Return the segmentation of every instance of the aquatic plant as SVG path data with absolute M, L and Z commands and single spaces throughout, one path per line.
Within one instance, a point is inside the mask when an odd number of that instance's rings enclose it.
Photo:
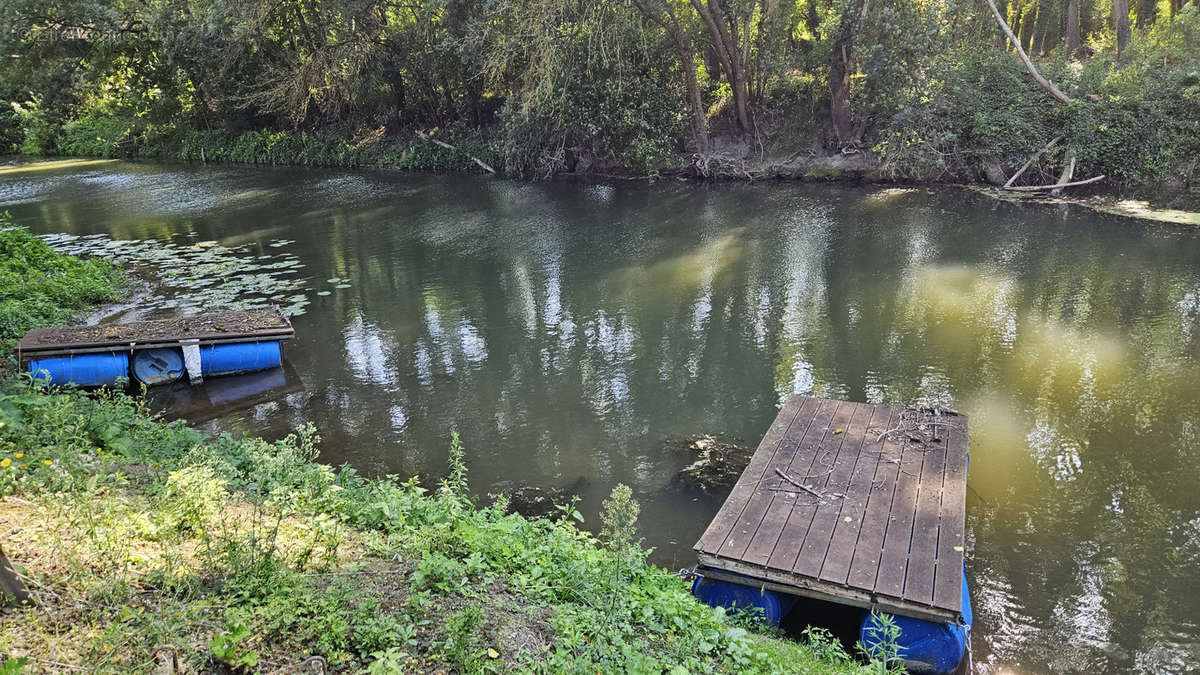
M 226 247 L 214 241 L 187 243 L 153 240 L 117 240 L 105 234 L 88 235 L 48 234 L 41 238 L 55 250 L 65 254 L 103 259 L 138 270 L 156 280 L 160 292 L 131 301 L 134 307 L 148 312 L 189 314 L 215 309 L 238 310 L 278 306 L 287 317 L 303 314 L 309 303 L 310 280 L 300 274 L 305 265 L 292 253 L 284 251 L 254 255 L 259 252 L 255 244 Z M 276 239 L 265 244 L 267 248 L 282 249 L 294 242 Z

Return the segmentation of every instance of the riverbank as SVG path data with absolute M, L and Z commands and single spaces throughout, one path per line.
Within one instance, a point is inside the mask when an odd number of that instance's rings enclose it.
M 16 227 L 7 214 L 0 212 L 0 355 L 0 376 L 7 374 L 15 365 L 12 354 L 18 340 L 31 328 L 70 322 L 95 306 L 115 301 L 129 282 L 123 272 L 103 258 L 84 259 L 58 254 L 40 238 Z
M 505 500 L 478 508 L 469 496 L 463 450 L 454 437 L 440 488 L 430 493 L 414 479 L 372 478 L 317 462 L 318 430 L 306 425 L 279 442 L 208 435 L 180 423 L 153 420 L 137 399 L 122 395 L 49 390 L 14 374 L 0 382 L 0 520 L 6 553 L 35 604 L 0 613 L 0 655 L 8 672 L 40 672 L 78 668 L 125 672 L 366 670 L 370 672 L 851 672 L 863 668 L 828 638 L 814 634 L 806 645 L 760 632 L 754 622 L 700 605 L 676 575 L 649 564 L 635 532 L 638 509 L 627 488 L 618 485 L 604 505 L 599 537 L 577 528 L 578 512 L 567 503 L 554 518 L 532 520 L 506 513 Z M 116 296 L 116 269 L 40 249 L 36 238 L 17 229 L 0 234 L 0 242 L 16 241 L 44 274 L 5 279 L 25 298 L 73 299 L 72 310 Z M 87 296 L 59 292 L 93 281 L 107 293 Z M 66 313 L 30 314 L 23 325 L 52 323 Z

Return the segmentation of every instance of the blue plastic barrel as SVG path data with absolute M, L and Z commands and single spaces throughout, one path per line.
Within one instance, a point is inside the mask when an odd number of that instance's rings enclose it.
M 168 384 L 179 381 L 186 371 L 182 350 L 178 348 L 158 348 L 138 351 L 133 355 L 132 366 L 133 373 L 137 380 L 150 386 Z
M 50 382 L 57 385 L 75 384 L 81 386 L 111 386 L 117 383 L 118 378 L 127 378 L 129 374 L 129 358 L 125 352 L 105 352 L 101 353 L 90 353 L 59 357 L 53 357 L 31 360 L 28 364 L 28 371 L 36 377 L 48 377 Z
M 281 366 L 281 350 L 279 341 L 254 342 L 208 345 L 201 347 L 201 367 L 203 375 L 227 375 L 264 370 Z
M 964 568 L 961 593 L 962 624 L 941 623 L 902 616 L 891 616 L 900 631 L 897 641 L 898 655 L 909 672 L 945 675 L 955 672 L 963 660 L 968 644 L 973 616 Z M 863 620 L 860 632 L 860 640 L 869 653 L 873 653 L 880 647 L 881 639 L 872 628 L 872 619 L 869 611 Z
M 763 621 L 776 627 L 796 603 L 797 597 L 765 589 L 761 585 L 753 586 L 707 578 L 699 573 L 692 586 L 693 595 L 710 606 L 753 611 L 760 610 Z M 748 584 L 754 581 L 747 576 Z

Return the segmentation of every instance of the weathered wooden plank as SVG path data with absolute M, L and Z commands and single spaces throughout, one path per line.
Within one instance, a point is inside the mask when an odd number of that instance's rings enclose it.
M 802 445 L 813 448 L 813 459 L 807 467 L 794 463 L 788 473 L 798 479 L 809 475 L 820 476 L 831 469 L 846 434 L 834 434 L 835 429 L 847 427 L 860 408 L 859 403 L 843 402 L 838 405 L 832 420 L 823 428 L 814 424 Z M 794 566 L 817 505 L 815 498 L 806 500 L 799 495 L 793 504 L 773 550 L 767 561 L 767 566 L 790 572 Z
M 937 561 L 939 526 L 947 440 L 945 430 L 940 428 L 941 442 L 930 442 L 923 444 L 924 453 L 908 563 L 903 592 L 904 599 L 925 604 L 932 603 L 935 568 Z
M 964 555 L 965 502 L 969 462 L 968 445 L 968 421 L 966 415 L 946 416 L 947 426 L 947 452 L 940 517 L 940 528 L 938 544 L 938 560 L 935 574 L 933 603 L 937 606 L 961 611 L 961 583 Z
M 793 397 L 788 400 L 766 433 L 744 471 L 728 497 L 695 546 L 696 551 L 716 552 L 725 540 L 726 536 L 733 528 L 741 514 L 743 508 L 752 496 L 756 486 L 786 433 L 805 402 L 811 400 L 814 405 L 819 404 L 819 400 L 800 397 Z
M 788 473 L 792 466 L 811 465 L 816 446 L 806 447 L 801 444 L 812 428 L 817 425 L 826 426 L 837 406 L 837 402 L 809 399 L 817 403 L 812 409 L 813 413 L 807 423 L 801 425 L 798 421 L 808 414 L 803 409 L 801 415 L 781 444 L 781 448 L 758 484 L 756 493 L 746 511 L 759 519 L 751 536 L 745 537 L 745 545 L 739 550 L 735 548 L 723 549 L 720 554 L 758 564 L 765 564 L 773 549 L 793 504 L 798 497 L 796 493 L 778 491 L 795 487 L 780 479 L 775 469 Z M 751 518 L 743 517 L 742 522 L 750 522 Z M 805 476 L 793 476 L 799 481 Z M 798 498 L 808 498 L 807 494 Z
M 853 555 L 847 583 L 855 587 L 873 589 L 878 573 L 884 542 L 890 519 L 890 509 L 896 490 L 902 456 L 903 444 L 893 436 L 883 438 L 880 456 L 873 479 L 872 488 Z M 897 425 L 903 412 L 899 411 L 890 422 L 889 429 Z
M 276 309 L 265 309 L 209 313 L 186 318 L 85 326 L 75 326 L 35 329 L 28 332 L 19 343 L 17 351 L 27 353 L 111 346 L 127 347 L 135 343 L 162 342 L 175 342 L 182 339 L 216 340 L 238 338 L 249 340 L 262 337 L 284 338 L 295 334 L 289 320 Z
M 868 591 L 830 583 L 808 577 L 804 577 L 787 572 L 704 554 L 697 554 L 701 566 L 697 572 L 715 579 L 722 579 L 735 583 L 745 583 L 745 579 L 721 573 L 725 571 L 756 578 L 754 586 L 834 602 L 840 604 L 865 608 L 874 608 L 881 611 L 939 622 L 950 622 L 956 620 L 956 613 L 934 607 L 923 606 L 907 602 L 900 598 L 875 597 Z
M 824 489 L 828 495 L 842 494 L 842 498 L 831 499 L 818 504 L 801 550 L 793 569 L 794 573 L 819 577 L 827 555 L 831 554 L 833 536 L 848 502 L 854 502 L 860 499 L 864 502 L 869 492 L 869 483 L 860 495 L 851 490 L 852 479 L 859 464 L 863 459 L 863 449 L 870 427 L 879 416 L 886 422 L 889 411 L 878 406 L 862 404 L 847 432 L 848 439 L 843 443 Z
M 925 454 L 919 445 L 908 442 L 904 433 L 898 433 L 904 445 L 896 489 L 891 506 L 878 575 L 874 587 L 877 592 L 901 598 L 908 566 L 916 504 L 919 493 L 920 473 Z
M 886 418 L 888 410 L 868 404 L 859 404 L 851 423 L 845 430 L 846 439 L 842 443 L 830 472 L 820 490 L 832 497 L 818 504 L 792 571 L 798 574 L 817 577 L 824 563 L 841 512 L 846 500 L 854 498 L 849 491 L 852 475 L 860 458 L 867 431 L 876 415 Z M 834 494 L 842 494 L 842 498 L 835 498 Z
M 800 440 L 812 425 L 819 420 L 823 409 L 835 407 L 832 403 L 812 399 L 815 403 L 812 407 L 802 406 L 800 413 L 780 443 L 772 459 L 756 482 L 753 493 L 742 512 L 734 528 L 718 551 L 719 555 L 735 559 L 746 559 L 747 554 L 756 555 L 756 551 L 749 548 L 758 541 L 765 518 L 777 494 L 768 488 L 779 481 L 775 469 L 786 470 L 801 449 Z M 752 562 L 765 561 L 765 557 L 760 560 L 751 557 Z M 804 417 L 809 417 L 808 421 L 802 421 Z
M 875 406 L 875 410 L 865 433 L 864 443 L 861 449 L 846 493 L 847 497 L 842 505 L 819 577 L 835 583 L 846 583 L 869 500 L 873 494 L 872 485 L 880 460 L 883 442 L 879 435 L 899 420 L 899 411 L 885 406 Z

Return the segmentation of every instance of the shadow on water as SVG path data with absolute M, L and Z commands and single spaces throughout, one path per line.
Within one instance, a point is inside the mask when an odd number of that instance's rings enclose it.
M 296 312 L 287 358 L 304 387 L 274 386 L 278 374 L 178 393 L 172 410 L 207 429 L 280 438 L 308 421 L 321 429 L 323 460 L 373 474 L 441 476 L 451 429 L 466 443 L 472 488 L 481 495 L 516 486 L 578 490 L 587 525 L 595 527 L 600 503 L 616 483 L 630 484 L 642 505 L 642 533 L 657 562 L 675 569 L 695 563 L 691 548 L 724 496 L 670 489 L 689 458 L 662 448 L 668 436 L 729 435 L 755 443 L 790 394 L 954 407 L 972 417 L 968 555 L 976 609 L 975 656 L 981 671 L 1178 672 L 1200 660 L 1200 473 L 1200 232 L 1076 209 L 996 202 L 970 193 L 796 185 L 685 186 L 534 184 L 460 176 L 414 176 L 373 172 L 111 163 L 52 166 L 0 174 L 0 206 L 37 232 L 150 244 L 113 244 L 104 255 L 138 254 L 163 267 L 186 297 L 168 310 L 216 306 L 251 289 L 257 301 L 284 302 Z M 252 284 L 232 291 L 228 280 L 243 276 Z
M 230 376 L 207 378 L 199 385 L 192 385 L 185 381 L 148 389 L 145 398 L 148 408 L 166 421 L 183 419 L 195 424 L 204 423 L 236 412 L 243 411 L 305 390 L 304 384 L 290 363 L 285 360 L 283 366 L 264 371 Z

